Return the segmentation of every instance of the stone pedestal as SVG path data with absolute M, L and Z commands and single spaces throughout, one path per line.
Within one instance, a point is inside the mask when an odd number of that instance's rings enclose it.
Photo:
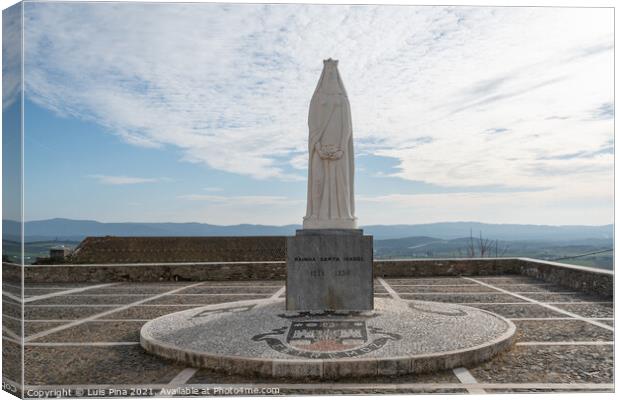
M 296 232 L 296 236 L 287 238 L 287 266 L 286 309 L 290 311 L 333 311 L 337 310 L 360 311 L 373 310 L 373 236 L 363 235 L 363 230 L 353 229 L 303 229 Z

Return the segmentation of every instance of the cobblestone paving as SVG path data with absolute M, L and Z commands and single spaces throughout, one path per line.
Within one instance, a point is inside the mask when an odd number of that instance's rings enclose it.
M 602 300 L 596 296 L 588 294 L 582 293 L 552 293 L 542 292 L 540 293 L 533 293 L 523 294 L 528 297 L 535 300 L 543 302 L 597 302 Z
M 391 285 L 395 290 L 402 294 L 408 293 L 409 294 L 423 294 L 427 293 L 431 294 L 450 293 L 487 293 L 491 292 L 490 289 L 480 285 L 473 284 L 464 284 L 462 285 L 425 286 L 423 285 Z
M 134 306 L 124 310 L 119 311 L 109 315 L 109 319 L 145 319 L 149 320 L 171 313 L 197 307 L 194 305 L 177 305 L 173 306 L 169 305 L 159 305 L 155 304 L 153 305 L 144 305 Z
M 570 383 L 611 383 L 613 379 L 613 355 L 612 346 L 596 346 L 580 345 L 576 346 L 564 345 L 548 345 L 546 346 L 516 346 L 514 350 L 503 354 L 492 360 L 470 369 L 471 374 L 480 382 L 522 383 L 527 382 Z
M 219 294 L 197 295 L 179 295 L 179 294 L 163 296 L 155 300 L 149 301 L 145 305 L 157 304 L 180 305 L 188 304 L 195 305 L 202 305 L 223 303 L 241 300 L 262 299 L 268 294 L 261 294 L 247 293 L 247 288 L 245 293 L 241 294 Z
M 405 294 L 401 294 L 401 298 L 411 300 L 418 300 L 438 302 L 459 303 L 508 303 L 521 302 L 524 301 L 507 294 L 499 293 L 500 294 L 472 293 L 457 294 L 451 293 L 425 293 L 417 294 L 407 293 Z
M 147 299 L 150 295 L 146 294 L 140 295 L 126 295 L 117 294 L 113 295 L 75 295 L 59 296 L 29 302 L 29 306 L 46 305 L 82 305 L 86 304 L 91 305 L 104 305 L 106 306 L 119 304 L 120 305 L 132 303 L 140 300 Z
M 25 336 L 29 336 L 39 332 L 48 330 L 57 326 L 64 325 L 69 321 L 58 320 L 54 321 L 38 321 L 32 320 L 34 321 L 25 322 L 24 331 L 25 329 Z
M 489 284 L 497 285 L 518 284 L 538 284 L 543 282 L 534 278 L 525 276 L 517 275 L 507 275 L 503 276 L 483 277 L 475 277 L 476 279 Z
M 569 320 L 532 320 L 514 321 L 517 327 L 517 340 L 524 342 L 537 342 L 542 341 L 559 342 L 582 341 L 613 341 L 613 332 L 584 321 L 571 319 Z
M 496 284 L 492 282 L 486 282 L 490 283 L 499 288 L 513 292 L 520 293 L 530 293 L 534 292 L 549 293 L 576 292 L 574 289 L 548 284 L 502 284 L 500 283 Z
M 542 318 L 563 317 L 564 315 L 559 312 L 546 308 L 544 306 L 537 304 L 529 304 L 484 304 L 478 305 L 475 307 L 487 310 L 505 317 L 506 318 Z
M 180 291 L 178 295 L 193 294 L 201 294 L 205 295 L 210 294 L 244 294 L 249 292 L 248 287 L 236 285 L 234 286 L 199 286 Z M 273 294 L 283 286 L 281 285 L 277 286 L 256 286 L 251 288 L 251 293 Z
M 470 305 L 513 319 L 518 328 L 517 342 L 512 349 L 485 363 L 466 367 L 476 383 L 462 383 L 462 376 L 450 370 L 425 375 L 343 380 L 338 382 L 316 381 L 289 381 L 224 375 L 205 370 L 197 370 L 147 354 L 139 345 L 139 330 L 144 323 L 159 316 L 201 305 L 225 302 L 266 299 L 276 294 L 285 285 L 284 281 L 228 282 L 122 283 L 89 289 L 93 284 L 57 284 L 31 285 L 26 288 L 25 321 L 26 344 L 24 358 L 26 366 L 25 384 L 57 389 L 67 385 L 126 385 L 147 388 L 155 395 L 164 387 L 181 387 L 185 384 L 208 385 L 267 385 L 278 389 L 280 394 L 480 393 L 491 393 L 557 391 L 613 391 L 613 305 L 597 297 L 522 276 L 472 277 L 486 284 L 524 296 L 530 300 L 515 297 L 461 277 L 437 277 L 386 279 L 388 289 L 376 280 L 375 293 L 380 296 L 399 296 L 405 301 L 413 299 L 475 303 Z M 4 360 L 19 360 L 19 347 L 4 331 Z M 19 309 L 10 298 L 4 300 L 5 315 L 19 315 Z M 19 289 L 3 285 L 4 293 L 19 293 Z M 5 368 L 7 377 L 18 376 L 15 372 Z M 18 329 L 20 323 L 3 325 Z M 84 289 L 78 292 L 62 293 L 73 289 Z M 548 303 L 566 313 L 547 307 Z
M 51 307 L 43 305 L 31 305 L 27 304 L 25 307 L 25 320 L 49 320 L 53 319 L 70 320 L 85 318 L 103 312 L 115 309 L 115 306 L 95 306 L 86 304 L 81 306 L 63 306 L 61 307 L 57 306 Z
M 432 374 L 404 375 L 388 377 L 345 378 L 339 381 L 327 380 L 320 381 L 318 380 L 308 380 L 303 383 L 325 384 L 329 383 L 352 384 L 359 384 L 363 383 L 374 384 L 395 384 L 418 383 L 459 383 L 457 377 L 450 371 L 442 371 Z M 201 369 L 186 383 L 191 384 L 198 384 L 218 382 L 225 383 L 235 383 L 246 382 L 244 383 L 283 384 L 296 383 L 295 381 L 283 378 L 279 379 L 261 377 L 257 376 L 250 379 L 242 376 L 228 375 Z
M 577 314 L 583 317 L 590 318 L 613 318 L 613 303 L 605 303 L 603 304 L 568 304 L 558 305 L 558 308 Z

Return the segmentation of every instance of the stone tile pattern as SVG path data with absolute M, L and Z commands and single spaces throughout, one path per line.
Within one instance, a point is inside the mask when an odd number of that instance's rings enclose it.
M 145 353 L 139 344 L 122 346 L 102 347 L 87 342 L 105 341 L 109 342 L 135 340 L 139 333 L 140 323 L 125 320 L 136 320 L 144 322 L 167 313 L 179 311 L 186 307 L 153 306 L 134 306 L 123 312 L 108 315 L 95 321 L 115 319 L 115 315 L 123 314 L 121 321 L 87 323 L 40 338 L 37 346 L 25 345 L 26 383 L 31 385 L 104 384 L 115 385 L 128 382 L 147 385 L 170 382 L 185 366 Z M 532 346 L 516 346 L 489 361 L 467 367 L 478 382 L 496 384 L 533 384 L 532 388 L 527 387 L 496 389 L 484 389 L 488 392 L 530 392 L 559 390 L 539 388 L 541 384 L 563 382 L 571 385 L 561 390 L 573 392 L 583 390 L 571 384 L 613 383 L 613 347 L 609 345 L 554 345 L 536 345 Z M 519 341 L 579 341 L 610 341 L 610 331 L 573 319 L 562 320 L 514 321 L 518 328 Z M 250 378 L 229 372 L 219 373 L 200 368 L 188 383 L 224 384 L 265 383 L 277 387 L 282 384 L 309 382 L 318 385 L 313 389 L 300 389 L 290 392 L 297 394 L 323 393 L 330 394 L 389 393 L 388 388 L 358 389 L 354 387 L 343 389 L 321 388 L 321 384 L 335 381 L 326 378 L 295 380 L 254 376 Z M 458 277 L 429 275 L 425 278 L 386 279 L 397 293 L 458 292 L 459 286 L 446 287 L 442 285 L 463 285 L 464 292 L 486 292 L 490 289 Z M 97 308 L 86 308 L 72 305 L 62 308 L 48 308 L 26 305 L 27 319 L 40 319 L 53 321 L 25 322 L 27 335 L 39 332 L 103 311 Z M 357 378 L 341 378 L 338 383 L 367 385 L 400 384 L 459 384 L 451 370 L 440 372 Z M 480 276 L 476 278 L 507 290 L 522 292 L 553 293 L 560 289 L 542 280 L 514 275 Z M 122 283 L 107 288 L 93 289 L 83 293 L 115 296 L 125 294 L 147 294 L 153 296 L 176 287 L 186 286 L 192 282 L 151 283 Z M 176 293 L 208 294 L 217 293 L 226 294 L 226 287 L 247 288 L 248 294 L 258 287 L 271 287 L 274 292 L 284 285 L 284 281 L 246 281 L 214 281 Z M 61 283 L 50 280 L 44 284 L 27 284 L 26 295 L 37 295 L 84 286 L 86 283 Z M 540 305 L 534 308 L 528 304 L 514 304 L 495 311 L 506 318 L 516 314 L 526 318 L 539 318 Z M 4 360 L 15 361 L 6 363 L 5 376 L 9 378 L 21 375 L 18 368 L 9 373 L 9 368 L 17 366 L 20 359 L 19 346 L 5 340 Z M 464 391 L 463 389 L 427 388 L 401 388 L 400 393 L 444 393 Z M 76 342 L 79 334 L 82 346 L 62 346 L 63 342 Z M 580 309 L 570 309 L 578 314 L 592 312 L 583 304 Z M 11 312 L 12 308 L 4 307 L 4 321 L 8 316 L 20 317 Z M 4 280 L 3 290 L 13 292 L 9 282 Z M 45 342 L 53 342 L 54 346 L 46 347 L 39 346 Z M 599 320 L 604 323 L 613 326 L 613 320 Z M 375 289 L 383 291 L 380 284 L 375 281 Z M 579 301 L 579 295 L 565 294 Z M 600 296 L 587 301 L 606 300 Z M 54 298 L 50 298 L 47 304 L 54 304 Z M 80 313 L 72 313 L 72 309 L 79 309 Z M 270 292 L 265 292 L 265 298 L 270 297 Z M 610 389 L 586 389 L 594 391 Z M 86 305 L 89 297 L 84 295 Z M 236 300 L 245 300 L 241 295 Z
M 500 317 L 471 307 L 441 303 L 416 301 L 409 302 L 390 299 L 377 299 L 373 313 L 284 313 L 283 300 L 268 301 L 251 308 L 240 309 L 209 307 L 190 310 L 162 317 L 148 323 L 141 329 L 141 344 L 149 352 L 194 366 L 248 375 L 258 374 L 276 377 L 303 378 L 309 376 L 335 378 L 354 376 L 392 375 L 429 372 L 487 360 L 510 346 L 516 330 L 514 324 Z M 230 332 L 236 333 L 232 338 Z
M 2 338 L 2 365 L 3 381 L 7 379 L 17 383 L 21 383 L 23 370 L 21 361 L 23 349 L 17 340 L 21 334 L 23 327 L 23 310 L 17 299 L 21 298 L 23 294 L 21 285 L 23 269 L 19 265 L 10 263 L 3 263 L 2 280 L 2 314 L 2 329 L 3 333 Z M 18 393 L 8 382 L 4 389 L 14 394 Z

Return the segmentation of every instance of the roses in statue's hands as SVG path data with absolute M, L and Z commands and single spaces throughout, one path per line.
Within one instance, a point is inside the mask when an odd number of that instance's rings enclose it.
M 334 145 L 321 145 L 320 143 L 316 143 L 315 149 L 318 153 L 321 159 L 328 160 L 338 160 L 343 156 L 344 152 Z

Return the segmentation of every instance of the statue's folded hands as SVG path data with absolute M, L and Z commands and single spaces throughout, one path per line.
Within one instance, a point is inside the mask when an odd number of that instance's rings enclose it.
M 345 153 L 334 145 L 321 145 L 319 144 L 318 148 L 318 152 L 321 159 L 328 160 L 337 160 L 341 158 Z

